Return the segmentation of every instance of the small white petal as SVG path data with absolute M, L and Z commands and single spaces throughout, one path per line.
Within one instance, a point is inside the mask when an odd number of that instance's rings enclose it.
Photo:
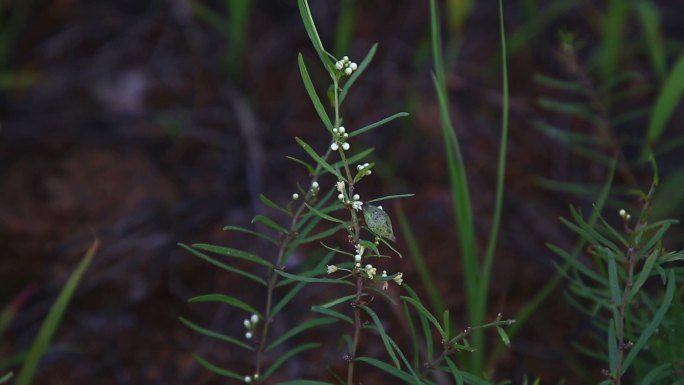
M 360 198 L 359 194 L 354 194 L 353 196 L 353 200 L 358 201 Z
M 245 328 L 250 329 L 251 327 L 251 325 L 250 320 L 246 319 L 243 322 L 243 326 L 244 324 Z
M 349 57 L 347 56 L 343 56 L 342 60 L 345 61 L 349 61 Z
M 339 194 L 338 195 L 338 199 L 340 200 L 344 200 L 344 195 L 345 194 L 341 193 Z
M 251 339 L 253 335 L 252 334 L 251 332 L 246 332 L 245 334 L 245 338 L 247 339 Z
M 311 186 L 314 190 L 315 189 L 319 188 L 319 183 L 316 181 L 314 181 Z
M 354 256 L 354 258 L 356 262 L 360 262 L 362 257 L 360 257 L 362 256 L 358 254 Z
M 292 194 L 292 199 L 295 200 L 297 200 L 299 198 L 299 194 L 295 193 Z
M 349 134 L 348 133 L 344 133 L 343 136 L 344 138 L 348 138 L 349 136 Z
M 346 67 L 344 71 L 346 75 L 351 75 L 353 71 L 352 69 L 348 67 L 347 69 Z
M 250 319 L 252 324 L 255 324 L 259 322 L 259 318 L 257 314 L 253 314 Z
M 339 149 L 339 145 L 336 143 L 332 143 L 330 147 L 332 149 L 330 150 L 337 151 Z
M 349 66 L 352 70 L 356 70 L 357 68 L 357 64 L 354 62 L 352 62 Z
M 342 146 L 343 150 L 347 151 L 348 149 L 349 151 L 350 147 L 349 143 L 346 143 L 346 142 L 342 144 Z
M 335 63 L 335 67 L 337 70 L 341 70 L 343 67 L 343 62 L 339 61 Z

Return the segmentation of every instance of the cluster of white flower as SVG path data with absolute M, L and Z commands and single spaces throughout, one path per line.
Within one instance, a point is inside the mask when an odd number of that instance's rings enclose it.
M 631 215 L 627 213 L 625 209 L 620 209 L 619 212 L 619 216 L 624 220 L 628 221 L 631 219 Z
M 351 62 L 347 55 L 343 57 L 343 58 L 335 63 L 335 68 L 340 71 L 343 71 L 345 75 L 350 76 L 358 67 L 356 63 L 355 62 Z
M 333 141 L 330 147 L 332 151 L 337 151 L 341 147 L 345 151 L 350 150 L 350 145 L 346 141 L 349 135 L 346 131 L 345 127 L 341 126 L 338 128 L 333 128 Z
M 367 264 L 364 269 L 369 279 L 373 279 L 374 277 L 377 273 L 377 269 L 370 264 Z
M 258 380 L 259 376 L 259 374 L 255 374 L 252 376 L 246 375 L 244 378 L 244 382 L 249 384 L 250 382 L 251 384 L 252 380 Z
M 254 331 L 255 327 L 259 321 L 259 317 L 257 314 L 253 314 L 249 319 L 244 319 L 243 324 L 247 330 L 245 334 L 245 338 L 248 339 L 252 339 L 254 335 Z
M 368 163 L 364 163 L 366 164 L 360 164 L 356 166 L 358 173 L 362 176 L 367 176 L 372 174 L 371 165 Z
M 351 205 L 351 206 L 354 210 L 358 211 L 362 209 L 363 203 L 360 199 L 360 198 L 359 194 L 355 194 L 353 195 L 351 200 L 347 200 L 345 199 L 345 195 L 342 191 L 338 195 L 338 199 L 343 203 Z M 341 182 L 338 182 L 338 191 L 340 190 L 339 187 L 339 183 Z
M 355 262 L 360 263 L 362 259 L 363 255 L 365 251 L 365 246 L 364 246 L 360 244 L 356 244 L 355 247 L 356 253 L 354 257 Z
M 401 286 L 403 282 L 402 276 L 403 278 L 403 273 L 399 272 L 393 277 L 393 281 L 398 285 Z

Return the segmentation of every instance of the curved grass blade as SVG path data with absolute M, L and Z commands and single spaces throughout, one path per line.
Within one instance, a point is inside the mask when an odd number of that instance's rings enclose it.
M 412 375 L 384 362 L 371 357 L 359 357 L 354 361 L 360 362 L 364 362 L 373 366 L 389 374 L 394 376 L 407 383 L 412 384 L 416 384 L 416 383 Z
M 349 133 L 349 137 L 353 137 L 361 134 L 378 127 L 390 122 L 398 118 L 403 117 L 409 116 L 408 112 L 400 112 L 393 115 L 371 124 L 353 131 Z
M 202 335 L 230 343 L 248 350 L 253 351 L 254 349 L 253 347 L 239 340 L 224 334 L 220 333 L 214 331 L 200 326 L 182 317 L 179 317 L 179 320 L 186 326 L 192 330 Z
M 347 223 L 343 220 L 333 217 L 322 212 L 312 206 L 305 204 L 308 209 L 316 215 L 328 221 L 341 224 Z
M 318 347 L 321 345 L 318 343 L 307 343 L 294 348 L 290 350 L 286 353 L 280 356 L 260 377 L 260 382 L 265 382 L 277 369 L 294 356 L 304 351 L 313 349 Z
M 265 348 L 266 353 L 289 339 L 301 333 L 313 328 L 324 325 L 332 324 L 337 322 L 337 320 L 332 318 L 317 318 L 319 319 L 314 319 L 304 322 L 289 330 Z
M 372 199 L 366 202 L 371 203 L 387 200 L 394 199 L 407 198 L 415 196 L 416 195 L 412 193 L 409 193 L 405 194 L 398 194 L 390 195 Z
M 290 156 L 286 156 L 286 158 L 294 162 L 304 166 L 307 170 L 310 176 L 315 174 L 314 168 L 306 162 L 295 157 Z
M 464 383 L 463 376 L 454 363 L 447 355 L 445 359 L 449 369 L 449 371 L 452 375 L 457 385 L 463 385 Z
M 10 372 L 0 377 L 0 384 L 3 384 L 7 382 L 11 379 L 13 378 L 13 372 Z
M 319 36 L 307 1 L 305 0 L 298 0 L 298 6 L 305 29 L 315 49 L 325 68 L 329 71 L 330 67 L 330 62 L 327 56 L 321 40 Z
M 372 60 L 374 56 L 377 49 L 378 44 L 376 42 L 371 48 L 368 53 L 358 66 L 357 70 L 353 72 L 353 73 L 345 83 L 340 93 L 339 98 L 339 103 L 342 103 L 346 96 L 349 90 L 354 83 L 361 75 Z M 350 132 L 350 137 L 353 136 Z
M 245 260 L 264 266 L 268 268 L 272 268 L 273 266 L 271 263 L 262 258 L 247 252 L 231 248 L 207 244 L 193 244 L 192 247 L 201 250 L 210 252 L 221 255 L 233 257 Z
M 234 379 L 242 382 L 244 381 L 244 377 L 234 372 L 219 367 L 213 364 L 197 354 L 193 354 L 192 357 L 196 362 L 206 369 L 218 375 Z
M 422 303 L 415 299 L 411 297 L 405 296 L 401 296 L 400 298 L 407 302 L 411 303 L 415 307 L 417 311 L 428 319 L 435 327 L 439 333 L 442 339 L 445 339 L 445 333 L 442 327 L 437 319 L 426 309 Z
M 227 295 L 221 294 L 208 294 L 204 295 L 198 296 L 192 298 L 187 301 L 193 303 L 212 302 L 216 302 L 223 303 L 228 305 L 245 311 L 252 314 L 257 314 L 258 316 L 263 318 L 260 312 L 258 311 L 250 305 L 236 298 Z
M 99 246 L 99 241 L 96 239 L 89 248 L 81 261 L 73 272 L 60 292 L 42 324 L 35 339 L 28 352 L 25 360 L 16 380 L 16 385 L 27 385 L 31 384 L 39 362 L 46 350 L 55 332 L 70 301 L 84 274 L 91 262 Z
M 336 279 L 320 278 L 310 277 L 299 275 L 290 274 L 285 272 L 281 270 L 273 269 L 276 273 L 286 278 L 292 279 L 294 281 L 304 282 L 311 283 L 323 283 L 344 284 L 354 286 L 354 284 L 350 282 Z
M 330 316 L 338 319 L 348 323 L 348 324 L 352 325 L 354 324 L 353 320 L 349 317 L 341 313 L 331 309 L 322 307 L 320 306 L 312 306 L 311 311 Z
M 207 255 L 184 244 L 180 243 L 178 245 L 182 247 L 190 252 L 194 255 L 216 266 L 225 270 L 233 273 L 238 274 L 251 279 L 265 286 L 266 286 L 266 282 L 263 278 L 236 268 L 221 262 Z
M 298 63 L 302 79 L 306 90 L 312 102 L 315 109 L 321 120 L 324 124 L 328 131 L 332 133 L 333 125 L 326 111 L 317 94 L 312 81 L 310 77 L 301 53 L 298 53 Z
M 283 207 L 282 207 L 274 202 L 263 194 L 260 194 L 259 198 L 260 198 L 261 202 L 263 203 L 267 206 L 283 213 L 291 217 L 292 216 L 292 212 Z

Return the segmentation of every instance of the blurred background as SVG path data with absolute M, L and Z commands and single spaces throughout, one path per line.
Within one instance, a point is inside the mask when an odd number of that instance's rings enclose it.
M 213 356 L 229 367 L 244 361 L 229 347 L 200 337 L 178 323 L 178 316 L 191 316 L 233 334 L 242 335 L 242 318 L 232 310 L 186 304 L 189 297 L 210 292 L 240 293 L 259 302 L 259 292 L 246 292 L 244 284 L 181 250 L 176 243 L 208 242 L 249 249 L 250 241 L 220 229 L 227 224 L 247 226 L 254 215 L 265 211 L 259 193 L 283 203 L 307 177 L 304 169 L 285 159 L 285 155 L 306 156 L 292 138 L 299 135 L 320 151 L 330 142 L 302 86 L 295 55 L 302 51 L 321 95 L 328 83 L 303 28 L 295 0 L 233 0 L 0 0 L 0 306 L 12 309 L 13 318 L 0 343 L 2 371 L 20 361 L 56 295 L 96 234 L 102 244 L 62 323 L 34 383 L 41 384 L 214 384 L 228 383 L 198 367 L 189 356 L 193 351 Z M 505 5 L 511 96 L 510 142 L 502 227 L 490 293 L 489 320 L 499 312 L 510 318 L 554 276 L 557 260 L 545 243 L 571 248 L 577 239 L 557 221 L 571 203 L 589 211 L 607 174 L 607 162 L 615 156 L 626 162 L 616 170 L 616 184 L 649 189 L 651 169 L 637 162 L 644 144 L 652 106 L 664 84 L 684 78 L 675 65 L 684 45 L 684 3 L 677 1 L 506 0 Z M 440 122 L 432 80 L 428 1 L 310 0 L 312 11 L 325 46 L 334 54 L 360 61 L 374 42 L 380 42 L 375 59 L 350 92 L 343 111 L 346 127 L 360 127 L 403 110 L 411 115 L 360 137 L 355 147 L 374 147 L 375 177 L 363 182 L 368 195 L 414 192 L 417 197 L 401 201 L 435 281 L 454 317 L 465 322 L 464 292 Z M 466 161 L 480 248 L 486 240 L 493 207 L 501 112 L 501 60 L 496 1 L 450 0 L 440 2 L 451 113 Z M 571 347 L 584 339 L 591 323 L 564 302 L 562 284 L 525 324 L 511 346 L 495 359 L 496 378 L 520 382 L 525 374 L 551 384 L 565 377 L 572 384 L 600 378 L 600 369 Z M 676 104 L 661 134 L 649 142 L 656 150 L 663 182 L 654 206 L 654 216 L 682 218 L 684 111 Z M 334 352 L 329 356 L 291 361 L 289 373 L 318 373 L 321 364 L 342 365 Z M 411 257 L 398 261 L 408 283 L 420 288 Z M 608 205 L 607 217 L 632 203 L 628 198 Z M 668 247 L 683 248 L 678 228 Z M 568 106 L 583 104 L 593 115 L 588 117 Z M 398 233 L 398 248 L 408 255 L 405 239 Z M 255 246 L 267 256 L 267 247 Z

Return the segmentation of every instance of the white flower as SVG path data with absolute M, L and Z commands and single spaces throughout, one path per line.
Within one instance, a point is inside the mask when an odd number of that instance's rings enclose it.
M 359 254 L 357 254 L 354 256 L 354 260 L 357 262 L 360 262 L 362 258 L 363 257 Z
M 338 199 L 342 201 L 344 200 L 344 195 L 345 194 L 341 193 L 339 194 L 338 195 Z
M 259 316 L 257 314 L 253 314 L 250 319 L 252 324 L 257 324 L 259 321 Z
M 344 126 L 340 126 L 338 129 L 338 132 L 342 134 L 345 133 L 346 130 Z
M 251 383 L 252 379 L 250 376 L 245 376 L 244 378 L 244 382 L 247 383 Z
M 292 199 L 295 200 L 297 200 L 299 198 L 299 194 L 297 193 L 293 193 L 292 195 Z
M 337 271 L 338 269 L 339 268 L 335 265 L 327 265 L 327 274 L 331 274 Z
M 339 145 L 335 142 L 333 142 L 330 147 L 332 149 L 330 150 L 337 151 L 339 149 Z
M 355 62 L 351 62 L 349 66 L 349 68 L 351 68 L 354 72 L 357 68 L 357 64 Z
M 355 247 L 355 251 L 356 249 L 357 254 L 362 255 L 364 254 L 365 250 L 365 246 L 364 246 L 360 244 L 356 244 Z
M 251 325 L 250 320 L 246 319 L 243 322 L 243 326 L 244 324 L 245 328 L 250 329 L 251 327 Z
M 619 212 L 619 216 L 623 218 L 626 217 L 627 214 L 625 209 L 620 209 Z
M 345 132 L 342 136 L 345 138 L 348 138 L 349 136 L 349 134 Z
M 403 273 L 399 272 L 398 274 L 393 277 L 393 281 L 397 284 L 401 286 L 403 282 L 402 276 L 403 278 Z
M 356 201 L 360 200 L 360 198 L 359 194 L 354 194 L 353 196 L 353 200 Z
M 348 76 L 352 74 L 353 70 L 351 68 L 347 67 L 344 71 L 347 76 L 348 74 Z
M 318 189 L 319 187 L 319 183 L 316 181 L 314 181 L 311 186 L 314 189 Z
M 343 67 L 344 63 L 342 61 L 338 61 L 335 63 L 335 67 L 337 70 L 341 70 Z
M 361 210 L 362 208 L 363 202 L 359 201 L 353 201 L 352 203 L 351 201 L 352 208 L 357 211 Z
M 365 267 L 365 271 L 369 278 L 371 279 L 375 278 L 374 277 L 377 273 L 377 269 L 372 266 L 371 264 L 367 264 Z
M 347 151 L 351 148 L 350 147 L 349 143 L 346 142 L 342 144 L 342 146 L 343 150 Z
M 349 57 L 347 56 L 343 56 L 342 60 L 346 62 L 347 61 L 349 61 Z
M 355 262 L 355 267 L 358 268 L 362 267 L 361 266 L 361 264 L 357 262 L 356 264 Z
M 387 271 L 385 270 L 383 270 L 381 276 L 383 277 L 387 277 L 388 275 L 387 276 Z
M 251 339 L 253 336 L 254 335 L 250 332 L 246 332 L 245 334 L 245 338 L 247 339 Z
M 343 192 L 345 188 L 345 184 L 344 181 L 339 180 L 341 181 L 336 182 L 336 189 L 341 193 Z

